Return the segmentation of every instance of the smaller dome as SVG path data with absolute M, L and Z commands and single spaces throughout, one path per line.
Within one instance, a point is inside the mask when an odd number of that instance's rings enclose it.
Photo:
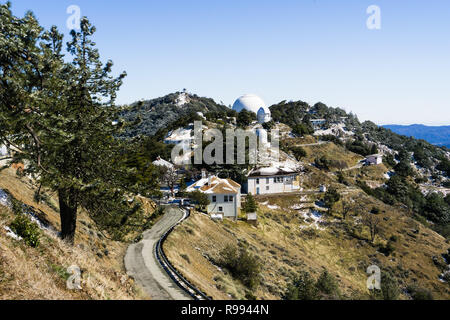
M 258 111 L 257 116 L 258 123 L 262 124 L 270 121 L 271 119 L 271 117 L 270 110 L 268 114 L 262 106 Z

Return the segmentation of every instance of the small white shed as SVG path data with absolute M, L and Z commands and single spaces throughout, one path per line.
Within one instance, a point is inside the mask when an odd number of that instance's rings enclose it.
M 255 212 L 251 213 L 247 213 L 247 221 L 257 221 L 257 213 Z
M 370 155 L 366 157 L 366 164 L 369 165 L 379 165 L 383 163 L 383 159 L 381 155 L 380 154 L 376 154 L 374 155 Z

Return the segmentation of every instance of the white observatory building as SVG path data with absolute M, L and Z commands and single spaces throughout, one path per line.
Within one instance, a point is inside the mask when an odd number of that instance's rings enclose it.
M 240 112 L 245 109 L 246 110 L 255 113 L 257 116 L 258 122 L 261 124 L 271 121 L 271 113 L 269 108 L 265 104 L 263 100 L 259 97 L 253 94 L 247 94 L 242 96 L 236 100 L 234 104 L 232 109 L 236 111 L 236 112 Z

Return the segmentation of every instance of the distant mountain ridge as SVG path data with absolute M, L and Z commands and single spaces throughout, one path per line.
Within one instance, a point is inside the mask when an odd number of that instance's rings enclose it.
M 411 136 L 417 139 L 421 139 L 438 146 L 444 146 L 450 149 L 450 126 L 429 126 L 417 124 L 412 125 L 386 125 L 382 127 L 389 129 L 394 132 L 401 135 L 407 136 Z

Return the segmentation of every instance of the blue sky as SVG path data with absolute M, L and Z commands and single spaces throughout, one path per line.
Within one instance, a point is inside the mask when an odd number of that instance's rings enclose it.
M 118 97 L 118 103 L 130 103 L 143 98 L 153 98 L 186 88 L 191 92 L 230 104 L 243 93 L 256 93 L 269 105 L 285 100 L 302 100 L 312 104 L 318 101 L 356 113 L 361 120 L 371 120 L 379 124 L 405 124 L 420 123 L 432 125 L 450 124 L 450 1 L 442 0 L 386 0 L 301 0 L 293 1 L 239 0 L 216 1 L 212 0 L 156 1 L 132 0 L 123 1 L 107 0 L 33 0 L 14 0 L 12 4 L 15 15 L 22 15 L 30 8 L 45 27 L 56 25 L 67 34 L 67 6 L 78 5 L 83 15 L 88 16 L 98 29 L 96 40 L 103 59 L 113 59 L 117 73 L 125 69 L 128 75 Z M 381 8 L 381 30 L 370 30 L 366 27 L 367 9 L 372 4 Z

